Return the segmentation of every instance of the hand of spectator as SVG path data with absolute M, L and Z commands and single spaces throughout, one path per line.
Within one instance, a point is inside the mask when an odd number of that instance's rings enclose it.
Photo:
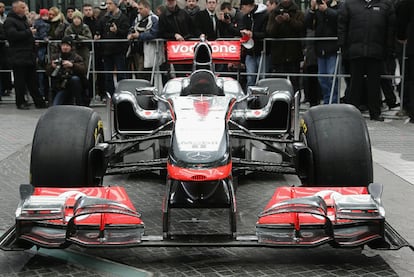
M 289 13 L 283 13 L 282 17 L 283 19 L 283 21 L 290 21 L 290 17 Z
M 250 30 L 244 29 L 240 31 L 240 32 L 242 36 L 246 35 L 250 37 L 250 39 L 253 35 L 253 34 Z
M 36 35 L 37 29 L 33 27 L 30 27 L 30 30 L 34 36 L 35 33 Z
M 73 63 L 67 60 L 63 60 L 62 62 L 62 66 L 65 68 L 69 68 L 73 67 Z
M 136 32 L 128 34 L 127 39 L 130 40 L 137 39 L 139 36 L 139 32 Z
M 110 28 L 110 31 L 114 33 L 118 32 L 117 31 L 117 25 L 114 23 L 113 22 Z
M 318 9 L 322 12 L 326 11 L 328 8 L 327 4 L 326 4 L 325 0 L 322 0 L 320 4 L 318 5 Z
M 407 43 L 407 39 L 403 40 L 398 39 L 397 41 L 402 44 L 403 44 Z
M 282 23 L 284 21 L 283 17 L 284 16 L 280 14 L 276 16 L 275 19 L 277 23 Z
M 95 33 L 94 38 L 96 40 L 98 40 L 102 37 L 100 35 L 96 34 Z
M 178 41 L 184 41 L 184 39 L 180 34 L 176 33 L 175 35 L 175 39 Z

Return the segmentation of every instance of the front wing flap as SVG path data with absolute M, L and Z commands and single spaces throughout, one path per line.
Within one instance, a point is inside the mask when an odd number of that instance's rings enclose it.
M 0 248 L 4 250 L 22 250 L 30 248 L 34 245 L 47 248 L 64 248 L 73 243 L 85 247 L 184 246 L 279 247 L 314 247 L 327 243 L 335 247 L 356 247 L 367 245 L 372 248 L 396 250 L 406 246 L 414 249 L 402 236 L 385 221 L 384 211 L 377 196 L 374 197 L 366 187 L 348 187 L 344 188 L 332 187 L 278 187 L 267 205 L 258 217 L 255 235 L 220 236 L 188 237 L 165 238 L 154 235 L 144 235 L 144 223 L 129 198 L 125 190 L 121 187 L 57 188 L 34 188 L 29 185 L 22 185 L 24 193 L 17 209 L 15 225 L 5 232 L 0 238 Z

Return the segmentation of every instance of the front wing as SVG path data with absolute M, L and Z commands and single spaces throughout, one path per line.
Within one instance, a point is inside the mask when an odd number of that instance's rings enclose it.
M 2 250 L 21 250 L 29 248 L 34 245 L 47 248 L 65 248 L 74 243 L 85 247 L 124 247 L 147 246 L 244 246 L 287 247 L 313 247 L 328 243 L 334 247 L 357 247 L 365 245 L 378 249 L 397 249 L 407 246 L 414 250 L 412 246 L 393 229 L 385 220 L 383 208 L 376 197 L 371 195 L 366 187 L 278 187 L 263 211 L 259 214 L 256 226 L 256 234 L 239 236 L 207 236 L 203 238 L 187 237 L 165 238 L 161 235 L 147 235 L 144 231 L 144 223 L 129 198 L 125 190 L 121 187 L 59 188 L 34 188 L 29 185 L 21 185 L 21 201 L 16 211 L 16 224 L 0 237 L 0 245 Z

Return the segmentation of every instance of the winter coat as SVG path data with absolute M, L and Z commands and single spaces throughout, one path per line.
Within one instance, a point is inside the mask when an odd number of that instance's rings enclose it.
M 397 38 L 400 40 L 407 40 L 406 51 L 406 55 L 414 55 L 414 1 L 410 0 L 401 0 L 396 6 L 397 30 Z
M 107 12 L 103 18 L 99 20 L 97 30 L 101 36 L 101 39 L 126 39 L 128 34 L 129 28 L 130 26 L 128 17 L 119 10 L 114 14 Z M 128 42 L 105 42 L 101 44 L 102 52 L 103 56 L 108 56 L 114 54 L 125 54 L 128 47 Z M 113 22 L 117 27 L 117 32 L 111 32 L 110 28 Z
M 184 10 L 176 6 L 173 12 L 168 9 L 163 13 L 161 15 L 159 21 L 159 33 L 160 37 L 169 40 L 175 40 L 175 34 L 177 33 L 181 35 L 185 39 L 193 38 L 195 35 L 195 27 L 191 18 Z
M 0 57 L 1 55 L 0 63 L 0 67 L 7 64 L 8 59 L 7 58 L 8 56 L 6 51 L 8 50 L 8 46 L 7 48 L 8 43 L 6 41 L 6 35 L 4 31 L 3 23 L 0 22 Z
M 299 38 L 305 36 L 304 15 L 297 5 L 293 1 L 283 4 L 279 4 L 277 8 L 270 13 L 267 28 L 270 38 Z M 299 62 L 303 60 L 302 45 L 302 41 L 273 41 L 271 44 L 271 50 L 272 64 L 282 64 L 286 62 Z M 290 20 L 279 23 L 275 20 L 276 16 L 284 13 L 288 13 L 290 17 Z
M 197 24 L 196 17 L 199 12 L 200 12 L 200 8 L 201 7 L 198 6 L 194 7 L 194 8 L 190 10 L 188 7 L 184 7 L 183 11 L 184 10 L 189 15 L 192 20 L 193 24 L 195 25 Z
M 67 27 L 65 31 L 64 36 L 73 36 L 75 41 L 76 49 L 80 49 L 83 48 L 88 47 L 88 43 L 83 43 L 80 41 L 85 40 L 90 40 L 92 39 L 92 35 L 91 31 L 88 26 L 89 25 L 83 24 L 76 26 L 72 23 Z
M 324 12 L 317 10 L 316 11 L 308 10 L 308 11 L 305 17 L 305 23 L 306 27 L 315 30 L 315 37 L 337 37 L 337 24 L 338 12 L 340 7 L 342 3 L 335 0 L 331 1 L 331 0 L 326 2 L 328 7 Z M 336 40 L 327 40 L 325 41 L 315 41 L 315 47 L 317 56 L 320 57 L 336 55 L 338 49 L 338 45 Z
M 151 40 L 158 38 L 159 27 L 159 23 L 158 16 L 152 13 L 148 17 L 142 18 L 139 14 L 135 20 L 134 25 L 134 30 L 139 33 L 138 42 L 143 43 L 144 68 L 149 68 L 154 66 L 154 57 L 158 54 L 158 65 L 162 64 L 165 60 L 164 51 L 164 45 L 162 42 L 158 42 L 158 50 L 157 47 L 157 42 Z
M 83 23 L 85 23 L 89 28 L 93 36 L 94 35 L 96 34 L 97 23 L 97 20 L 93 17 L 84 17 L 83 19 Z
M 210 41 L 216 40 L 218 38 L 229 38 L 240 37 L 241 35 L 238 29 L 234 28 L 231 23 L 227 23 L 221 20 L 219 20 L 217 16 L 215 17 L 216 25 L 216 30 L 214 31 L 213 25 L 210 14 L 207 10 L 202 10 L 196 15 L 195 19 L 196 25 L 195 23 L 196 29 L 196 37 L 198 37 L 202 34 L 206 34 L 206 39 Z
M 34 43 L 34 38 L 29 26 L 26 16 L 21 17 L 16 14 L 12 11 L 10 11 L 4 24 L 4 30 L 8 41 L 10 46 L 8 52 L 9 60 L 11 67 L 35 66 L 36 61 L 36 57 Z
M 216 25 L 216 30 L 214 30 L 214 28 L 212 20 L 209 11 L 206 9 L 201 11 L 195 16 L 195 20 L 194 20 L 196 28 L 195 34 L 197 38 L 198 37 L 202 34 L 206 34 L 206 39 L 212 41 L 217 39 L 218 38 L 219 22 L 218 18 L 214 14 Z
M 246 51 L 246 55 L 251 55 L 260 56 L 261 52 L 263 49 L 263 39 L 267 37 L 266 29 L 266 25 L 268 20 L 267 10 L 265 4 L 257 4 L 250 13 L 244 15 L 242 19 L 242 24 L 241 22 L 240 30 L 246 29 L 252 31 L 253 35 L 254 47 Z
M 49 38 L 52 40 L 60 40 L 63 38 L 65 29 L 66 29 L 69 24 L 64 18 L 63 14 L 61 13 L 60 13 L 49 22 L 50 26 L 49 33 Z
M 62 66 L 60 71 L 57 76 L 52 78 L 53 88 L 56 90 L 64 89 L 65 87 L 62 86 L 62 83 L 65 83 L 65 79 L 71 76 L 76 76 L 80 77 L 83 82 L 85 81 L 86 77 L 86 66 L 81 56 L 77 54 L 73 51 L 67 53 L 61 53 L 52 55 L 52 61 L 55 61 L 59 59 L 63 60 L 67 60 L 73 63 L 73 68 L 65 68 Z M 49 77 L 53 72 L 55 70 L 50 63 L 46 67 L 46 73 Z
M 33 24 L 33 26 L 36 30 L 36 32 L 34 35 L 35 40 L 46 40 L 48 39 L 48 35 L 50 28 L 50 24 L 46 21 L 40 18 L 36 20 L 35 20 Z
M 387 0 L 372 0 L 368 3 L 364 0 L 346 0 L 340 9 L 338 17 L 338 44 L 342 49 L 344 53 L 349 59 L 364 58 L 368 58 L 383 59 L 394 51 L 395 33 L 395 14 L 393 4 Z

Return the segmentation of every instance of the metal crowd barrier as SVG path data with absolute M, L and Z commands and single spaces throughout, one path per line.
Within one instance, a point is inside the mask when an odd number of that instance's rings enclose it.
M 336 41 L 338 37 L 302 37 L 298 38 L 267 38 L 263 40 L 263 50 L 261 53 L 258 72 L 254 74 L 256 77 L 256 82 L 263 77 L 286 77 L 288 78 L 292 76 L 305 77 L 318 77 L 322 76 L 327 77 L 332 77 L 334 81 L 332 86 L 331 93 L 332 95 L 335 82 L 338 82 L 338 90 L 341 91 L 339 79 L 342 78 L 350 77 L 350 75 L 341 73 L 342 64 L 341 53 L 338 53 L 337 64 L 338 62 L 337 71 L 333 74 L 316 74 L 297 72 L 299 73 L 282 73 L 260 72 L 263 63 L 266 63 L 266 44 L 270 42 L 303 41 L 324 41 L 329 40 Z M 114 43 L 124 43 L 128 44 L 130 41 L 126 39 L 101 39 L 97 40 L 83 40 L 76 43 L 87 43 L 91 46 L 87 74 L 93 78 L 93 91 L 92 95 L 94 100 L 96 95 L 96 74 L 116 73 L 139 74 L 143 73 L 148 74 L 148 71 L 129 70 L 121 71 L 112 71 L 96 70 L 95 58 L 96 48 L 96 43 L 105 43 L 109 42 Z M 169 70 L 160 70 L 160 66 L 158 64 L 158 59 L 166 53 L 158 53 L 159 45 L 161 43 L 165 43 L 166 40 L 162 39 L 155 39 L 156 45 L 157 53 L 154 57 L 154 66 L 151 71 L 151 77 L 150 82 L 159 89 L 162 89 L 162 81 L 161 74 L 169 73 Z M 381 78 L 394 79 L 398 78 L 401 80 L 400 99 L 400 113 L 403 109 L 405 76 L 406 64 L 406 44 L 404 42 L 400 66 L 401 76 L 391 75 L 381 75 Z M 62 40 L 50 40 L 48 41 L 35 41 L 41 43 L 47 43 L 47 53 L 50 62 L 51 59 L 51 53 L 50 48 L 52 44 L 59 44 Z M 246 76 L 251 74 L 243 72 L 216 72 L 220 74 L 234 75 L 239 80 L 240 76 Z M 12 72 L 12 69 L 0 69 L 0 72 Z M 175 73 L 191 73 L 188 71 L 175 71 Z M 38 70 L 38 72 L 44 72 L 44 70 Z M 5 41 L 0 41 L 1 43 Z

